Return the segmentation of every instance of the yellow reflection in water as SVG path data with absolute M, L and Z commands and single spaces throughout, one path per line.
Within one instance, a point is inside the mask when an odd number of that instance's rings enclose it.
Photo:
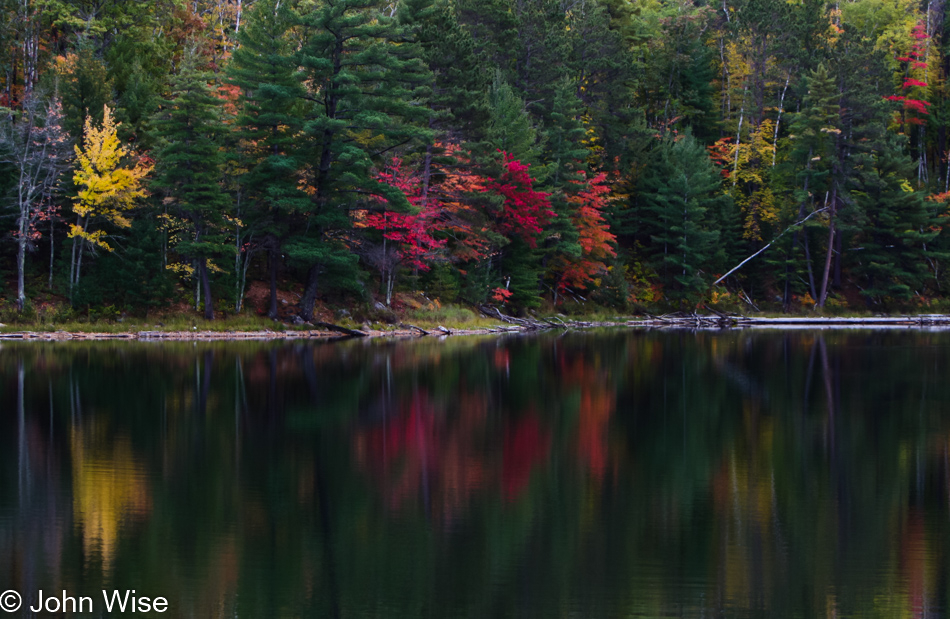
M 88 558 L 97 555 L 101 558 L 103 572 L 110 573 L 120 531 L 129 518 L 140 518 L 148 514 L 152 505 L 144 467 L 135 459 L 129 438 L 123 436 L 112 438 L 99 433 L 74 429 L 71 433 L 73 500 L 74 523 L 82 532 L 84 553 Z

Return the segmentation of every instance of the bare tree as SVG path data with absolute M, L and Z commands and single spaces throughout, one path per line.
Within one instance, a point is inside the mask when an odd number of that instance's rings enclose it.
M 63 172 L 68 168 L 72 153 L 69 136 L 63 127 L 62 103 L 56 97 L 46 100 L 35 92 L 27 97 L 21 110 L 13 113 L 0 123 L 0 161 L 12 166 L 16 182 L 12 194 L 16 226 L 12 235 L 17 244 L 17 311 L 23 311 L 26 301 L 24 276 L 26 253 L 34 249 L 34 242 L 42 237 L 37 224 L 51 215 L 53 198 L 58 189 Z

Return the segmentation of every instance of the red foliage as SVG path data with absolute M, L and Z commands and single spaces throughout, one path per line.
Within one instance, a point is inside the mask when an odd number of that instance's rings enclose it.
M 730 170 L 729 165 L 732 160 L 734 152 L 734 147 L 731 143 L 732 138 L 725 137 L 718 140 L 711 146 L 707 147 L 710 159 L 720 167 L 722 176 L 727 179 L 730 175 Z
M 918 113 L 924 114 L 928 114 L 926 107 L 932 105 L 926 101 L 907 98 L 904 101 L 904 105 L 905 109 L 913 110 Z
M 485 187 L 485 191 L 495 193 L 504 197 L 504 204 L 501 212 L 497 218 L 497 227 L 499 232 L 505 236 L 518 235 L 531 247 L 536 247 L 537 237 L 541 234 L 543 227 L 556 215 L 551 209 L 548 193 L 534 191 L 533 180 L 528 173 L 529 166 L 520 162 L 507 153 L 502 153 L 504 170 L 500 178 L 496 180 L 490 180 Z
M 616 256 L 616 252 L 613 246 L 617 237 L 609 231 L 609 227 L 602 214 L 605 209 L 611 189 L 606 182 L 607 174 L 601 173 L 587 181 L 586 189 L 581 191 L 575 196 L 568 197 L 568 201 L 577 206 L 571 218 L 579 234 L 579 243 L 582 249 L 582 255 L 576 259 L 560 257 L 553 261 L 552 269 L 557 273 L 556 288 L 560 293 L 571 287 L 583 290 L 599 276 L 608 271 L 604 259 Z
M 510 422 L 505 432 L 502 467 L 502 476 L 505 499 L 509 501 L 515 500 L 527 486 L 533 469 L 547 457 L 550 445 L 550 437 L 541 427 L 536 414 L 531 413 L 514 422 Z
M 431 224 L 437 213 L 436 209 L 431 206 L 420 208 L 421 196 L 421 185 L 418 178 L 403 171 L 401 159 L 394 157 L 385 170 L 377 174 L 377 180 L 397 188 L 404 194 L 411 205 L 421 209 L 416 213 L 401 213 L 389 211 L 375 212 L 368 214 L 362 222 L 365 227 L 382 231 L 384 238 L 399 244 L 399 260 L 411 268 L 425 271 L 430 268 L 427 261 L 437 249 L 444 245 L 446 241 L 434 239 L 429 232 Z
M 513 293 L 509 289 L 498 287 L 492 290 L 492 299 L 497 302 L 502 303 L 506 303 Z
M 898 61 L 911 64 L 905 68 L 905 73 L 902 89 L 908 96 L 890 96 L 885 99 L 892 101 L 903 101 L 904 114 L 897 121 L 911 125 L 923 125 L 927 121 L 920 116 L 930 115 L 926 108 L 932 104 L 920 97 L 926 96 L 926 91 L 920 90 L 928 88 L 929 84 L 922 80 L 914 78 L 910 74 L 912 70 L 926 68 L 928 64 L 922 60 L 926 57 L 926 41 L 929 37 L 923 22 L 918 22 L 913 28 L 910 34 L 912 41 L 907 55 L 895 56 Z
M 486 236 L 488 224 L 483 213 L 472 204 L 471 197 L 485 191 L 485 178 L 471 171 L 468 160 L 455 147 L 436 144 L 437 148 L 444 150 L 445 154 L 456 159 L 459 165 L 439 170 L 441 178 L 439 183 L 430 187 L 429 200 L 439 205 L 438 217 L 432 221 L 433 230 L 449 238 L 452 246 L 451 251 L 453 260 L 464 263 L 483 259 L 490 252 L 490 242 Z

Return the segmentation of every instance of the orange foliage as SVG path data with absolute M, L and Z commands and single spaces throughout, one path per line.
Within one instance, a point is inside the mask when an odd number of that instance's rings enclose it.
M 600 173 L 587 182 L 587 188 L 566 199 L 576 207 L 571 217 L 572 222 L 578 231 L 582 254 L 578 259 L 560 256 L 552 261 L 552 267 L 557 276 L 556 288 L 560 293 L 570 287 L 585 290 L 590 283 L 597 283 L 597 278 L 608 270 L 604 261 L 617 255 L 614 246 L 617 237 L 609 231 L 609 227 L 602 214 L 606 207 L 611 189 L 606 183 L 606 174 Z

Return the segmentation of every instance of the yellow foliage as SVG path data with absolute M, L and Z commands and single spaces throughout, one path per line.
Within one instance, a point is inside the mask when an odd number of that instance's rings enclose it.
M 132 519 L 144 518 L 151 511 L 151 497 L 144 469 L 134 454 L 130 442 L 125 436 L 111 441 L 101 432 L 81 432 L 73 430 L 70 437 L 73 478 L 73 501 L 74 523 L 82 532 L 83 549 L 86 557 L 99 556 L 104 573 L 110 572 L 122 529 Z
M 191 279 L 194 275 L 195 271 L 194 267 L 185 263 L 178 262 L 167 264 L 165 269 L 174 272 L 185 280 Z
M 778 221 L 779 209 L 766 177 L 770 170 L 775 146 L 772 140 L 774 133 L 774 123 L 766 118 L 758 127 L 753 129 L 746 142 L 738 144 L 737 165 L 734 177 L 736 192 L 735 200 L 743 212 L 744 237 L 753 240 L 762 240 L 762 225 Z
M 80 221 L 71 227 L 69 238 L 79 237 L 94 245 L 110 251 L 111 247 L 103 240 L 104 231 L 89 232 L 88 227 L 91 220 L 105 220 L 119 227 L 128 228 L 132 225 L 125 213 L 134 207 L 137 200 L 148 195 L 142 183 L 153 167 L 141 161 L 130 167 L 122 161 L 129 155 L 129 149 L 121 144 L 117 134 L 118 123 L 114 122 L 110 108 L 105 106 L 102 127 L 93 126 L 90 116 L 86 119 L 82 149 L 76 145 L 77 168 L 74 174 L 74 181 L 80 188 L 73 209 Z

